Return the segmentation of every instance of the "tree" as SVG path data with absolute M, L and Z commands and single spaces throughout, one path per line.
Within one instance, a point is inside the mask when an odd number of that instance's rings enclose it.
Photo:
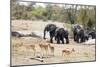
M 43 4 L 47 7 L 42 7 L 41 5 L 37 5 L 37 3 L 33 2 L 27 2 L 28 4 L 27 6 L 25 5 L 18 4 L 20 3 L 16 1 L 18 0 L 10 0 L 12 1 L 11 4 L 12 5 L 11 10 L 12 18 L 17 19 L 31 20 L 29 19 L 35 20 L 39 19 L 40 20 L 45 20 L 45 21 L 47 20 L 58 21 L 66 23 L 74 24 L 75 23 L 81 24 L 85 27 L 92 22 L 93 23 L 92 26 L 95 26 L 96 19 L 95 12 L 96 8 L 93 6 L 85 6 L 87 7 L 80 5 L 69 5 L 65 4 L 62 6 L 61 6 L 58 4 Z
M 81 19 L 82 24 L 84 28 L 87 26 L 88 19 L 87 10 L 82 8 L 81 10 L 80 8 L 80 15 L 79 15 Z
M 93 24 L 93 20 L 92 22 L 90 18 L 87 24 L 88 27 L 91 28 L 92 28 Z

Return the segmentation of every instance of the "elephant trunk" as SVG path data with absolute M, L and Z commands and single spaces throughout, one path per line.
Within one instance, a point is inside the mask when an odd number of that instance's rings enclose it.
M 47 39 L 45 37 L 46 33 L 45 29 L 44 32 L 44 37 L 42 38 Z

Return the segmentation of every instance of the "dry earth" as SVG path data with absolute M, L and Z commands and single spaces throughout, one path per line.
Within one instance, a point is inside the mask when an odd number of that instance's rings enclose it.
M 54 56 L 51 56 L 53 55 L 49 52 L 51 51 L 48 51 L 48 58 L 43 58 L 44 61 L 42 62 L 36 59 L 37 56 L 41 56 L 41 54 L 42 52 L 46 53 L 43 51 L 41 51 L 40 46 L 39 48 L 39 43 L 41 42 L 45 43 L 49 43 L 49 38 L 47 38 L 48 39 L 44 41 L 42 38 L 32 37 L 22 37 L 20 38 L 12 37 L 11 42 L 12 44 L 11 49 L 12 47 L 11 52 L 12 53 L 11 56 L 12 54 L 11 60 L 12 65 L 24 65 L 41 64 L 56 63 L 62 63 L 73 62 L 88 61 L 95 61 L 95 45 L 85 45 L 79 44 L 74 42 L 73 39 L 70 39 L 70 43 L 68 44 L 56 44 L 56 42 L 55 42 L 52 44 L 50 45 L 54 46 Z M 46 25 L 52 23 L 57 25 L 59 27 L 63 27 L 64 25 L 64 23 L 57 22 L 53 22 L 49 21 L 48 22 L 38 21 L 33 21 L 17 20 L 13 20 L 11 24 L 12 28 L 12 31 L 24 31 L 22 30 L 27 31 L 27 30 L 30 31 L 35 31 L 42 32 L 43 34 L 43 30 L 45 26 Z M 73 47 L 75 51 L 68 55 L 64 56 L 62 56 L 62 50 L 65 49 L 67 48 L 72 49 Z M 36 52 L 34 57 L 34 52 L 33 50 L 26 47 L 25 46 L 27 45 L 35 45 Z M 44 35 L 40 34 L 38 34 L 42 37 Z M 46 36 L 48 37 L 48 35 Z

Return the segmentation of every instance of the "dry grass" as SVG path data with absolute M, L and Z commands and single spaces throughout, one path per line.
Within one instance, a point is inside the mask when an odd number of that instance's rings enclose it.
M 41 56 L 42 51 L 45 54 L 45 52 L 46 51 L 42 50 L 41 49 L 39 45 L 41 43 L 48 43 L 48 40 L 44 40 L 36 37 L 24 37 L 18 38 L 12 37 L 12 47 L 11 45 L 12 51 L 11 50 L 12 54 L 12 64 L 15 65 L 25 65 L 36 64 L 40 64 L 55 63 L 71 62 L 87 61 L 94 61 L 95 59 L 95 45 L 84 45 L 75 43 L 72 39 L 70 39 L 70 43 L 68 44 L 58 44 L 54 43 L 52 44 L 50 43 L 51 50 L 52 49 L 54 49 L 54 56 L 51 55 L 51 52 L 49 48 L 48 51 L 48 58 L 43 58 L 44 62 L 41 62 L 35 59 L 31 59 L 34 58 L 38 57 L 36 56 Z M 39 30 L 37 31 L 41 30 L 39 31 L 43 30 L 44 26 L 44 25 L 48 24 L 44 22 L 42 23 L 43 22 L 39 23 L 37 21 L 35 25 L 35 20 L 34 22 L 30 21 L 26 21 L 20 22 L 22 21 L 13 21 L 12 25 L 12 27 L 13 25 L 12 30 L 17 31 L 25 29 L 30 30 Z M 63 57 L 62 54 L 62 50 L 66 49 L 67 48 L 72 49 L 73 47 L 75 51 L 71 53 L 69 54 L 71 55 Z M 29 45 L 33 45 L 35 46 L 35 50 L 33 48 L 30 47 L 33 47 Z M 35 51 L 35 55 L 34 56 L 34 51 Z M 25 22 L 26 23 L 22 23 L 24 22 Z M 41 27 L 43 28 L 38 28 Z
M 34 40 L 32 41 L 31 42 L 26 40 L 23 38 L 17 39 L 19 38 L 15 39 L 13 37 L 12 41 L 13 39 L 12 46 L 13 44 L 12 49 L 12 61 L 13 65 L 17 65 L 21 64 L 19 65 L 32 64 L 38 64 L 53 63 L 58 63 L 67 62 L 71 62 L 86 61 L 94 61 L 95 59 L 95 45 L 85 45 L 77 44 L 72 41 L 72 43 L 68 44 L 51 44 L 53 45 L 55 49 L 54 52 L 54 56 L 51 56 L 50 49 L 49 51 L 48 57 L 46 60 L 44 57 L 44 62 L 36 61 L 38 60 L 31 59 L 29 58 L 33 58 L 37 56 L 40 56 L 43 51 L 42 49 L 42 52 L 39 46 L 39 45 L 40 44 L 35 42 L 34 44 L 35 39 L 34 38 L 29 40 Z M 75 50 L 76 51 L 69 54 L 71 55 L 63 57 L 62 54 L 62 50 L 67 48 L 71 49 L 74 48 Z M 31 44 L 34 43 L 32 44 L 36 46 L 36 53 L 34 57 L 34 52 L 31 48 L 27 48 L 24 46 Z M 19 43 L 23 42 L 23 46 L 20 46 L 20 44 L 14 44 L 18 42 Z M 44 53 L 46 56 L 45 52 L 44 50 Z M 20 61 L 25 61 L 23 62 Z M 72 44 L 73 43 L 75 44 Z

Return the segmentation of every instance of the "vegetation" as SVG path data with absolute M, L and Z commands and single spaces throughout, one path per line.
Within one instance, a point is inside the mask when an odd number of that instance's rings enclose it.
M 89 28 L 94 27 L 95 27 L 96 21 L 95 14 L 96 16 L 95 12 L 96 8 L 95 6 L 91 6 L 75 5 L 64 5 L 64 4 L 61 6 L 60 6 L 57 4 L 53 5 L 55 4 L 48 4 L 44 3 L 45 5 L 45 7 L 43 7 L 40 5 L 36 6 L 36 3 L 32 2 L 26 2 L 28 3 L 27 7 L 26 5 L 20 5 L 18 1 L 16 0 L 11 0 L 11 6 L 12 4 L 11 10 L 11 14 L 12 14 L 11 18 L 13 19 L 17 19 L 32 20 L 41 20 L 45 21 L 49 20 L 62 22 L 65 23 L 73 24 L 76 23 L 81 24 L 85 27 L 91 27 Z

